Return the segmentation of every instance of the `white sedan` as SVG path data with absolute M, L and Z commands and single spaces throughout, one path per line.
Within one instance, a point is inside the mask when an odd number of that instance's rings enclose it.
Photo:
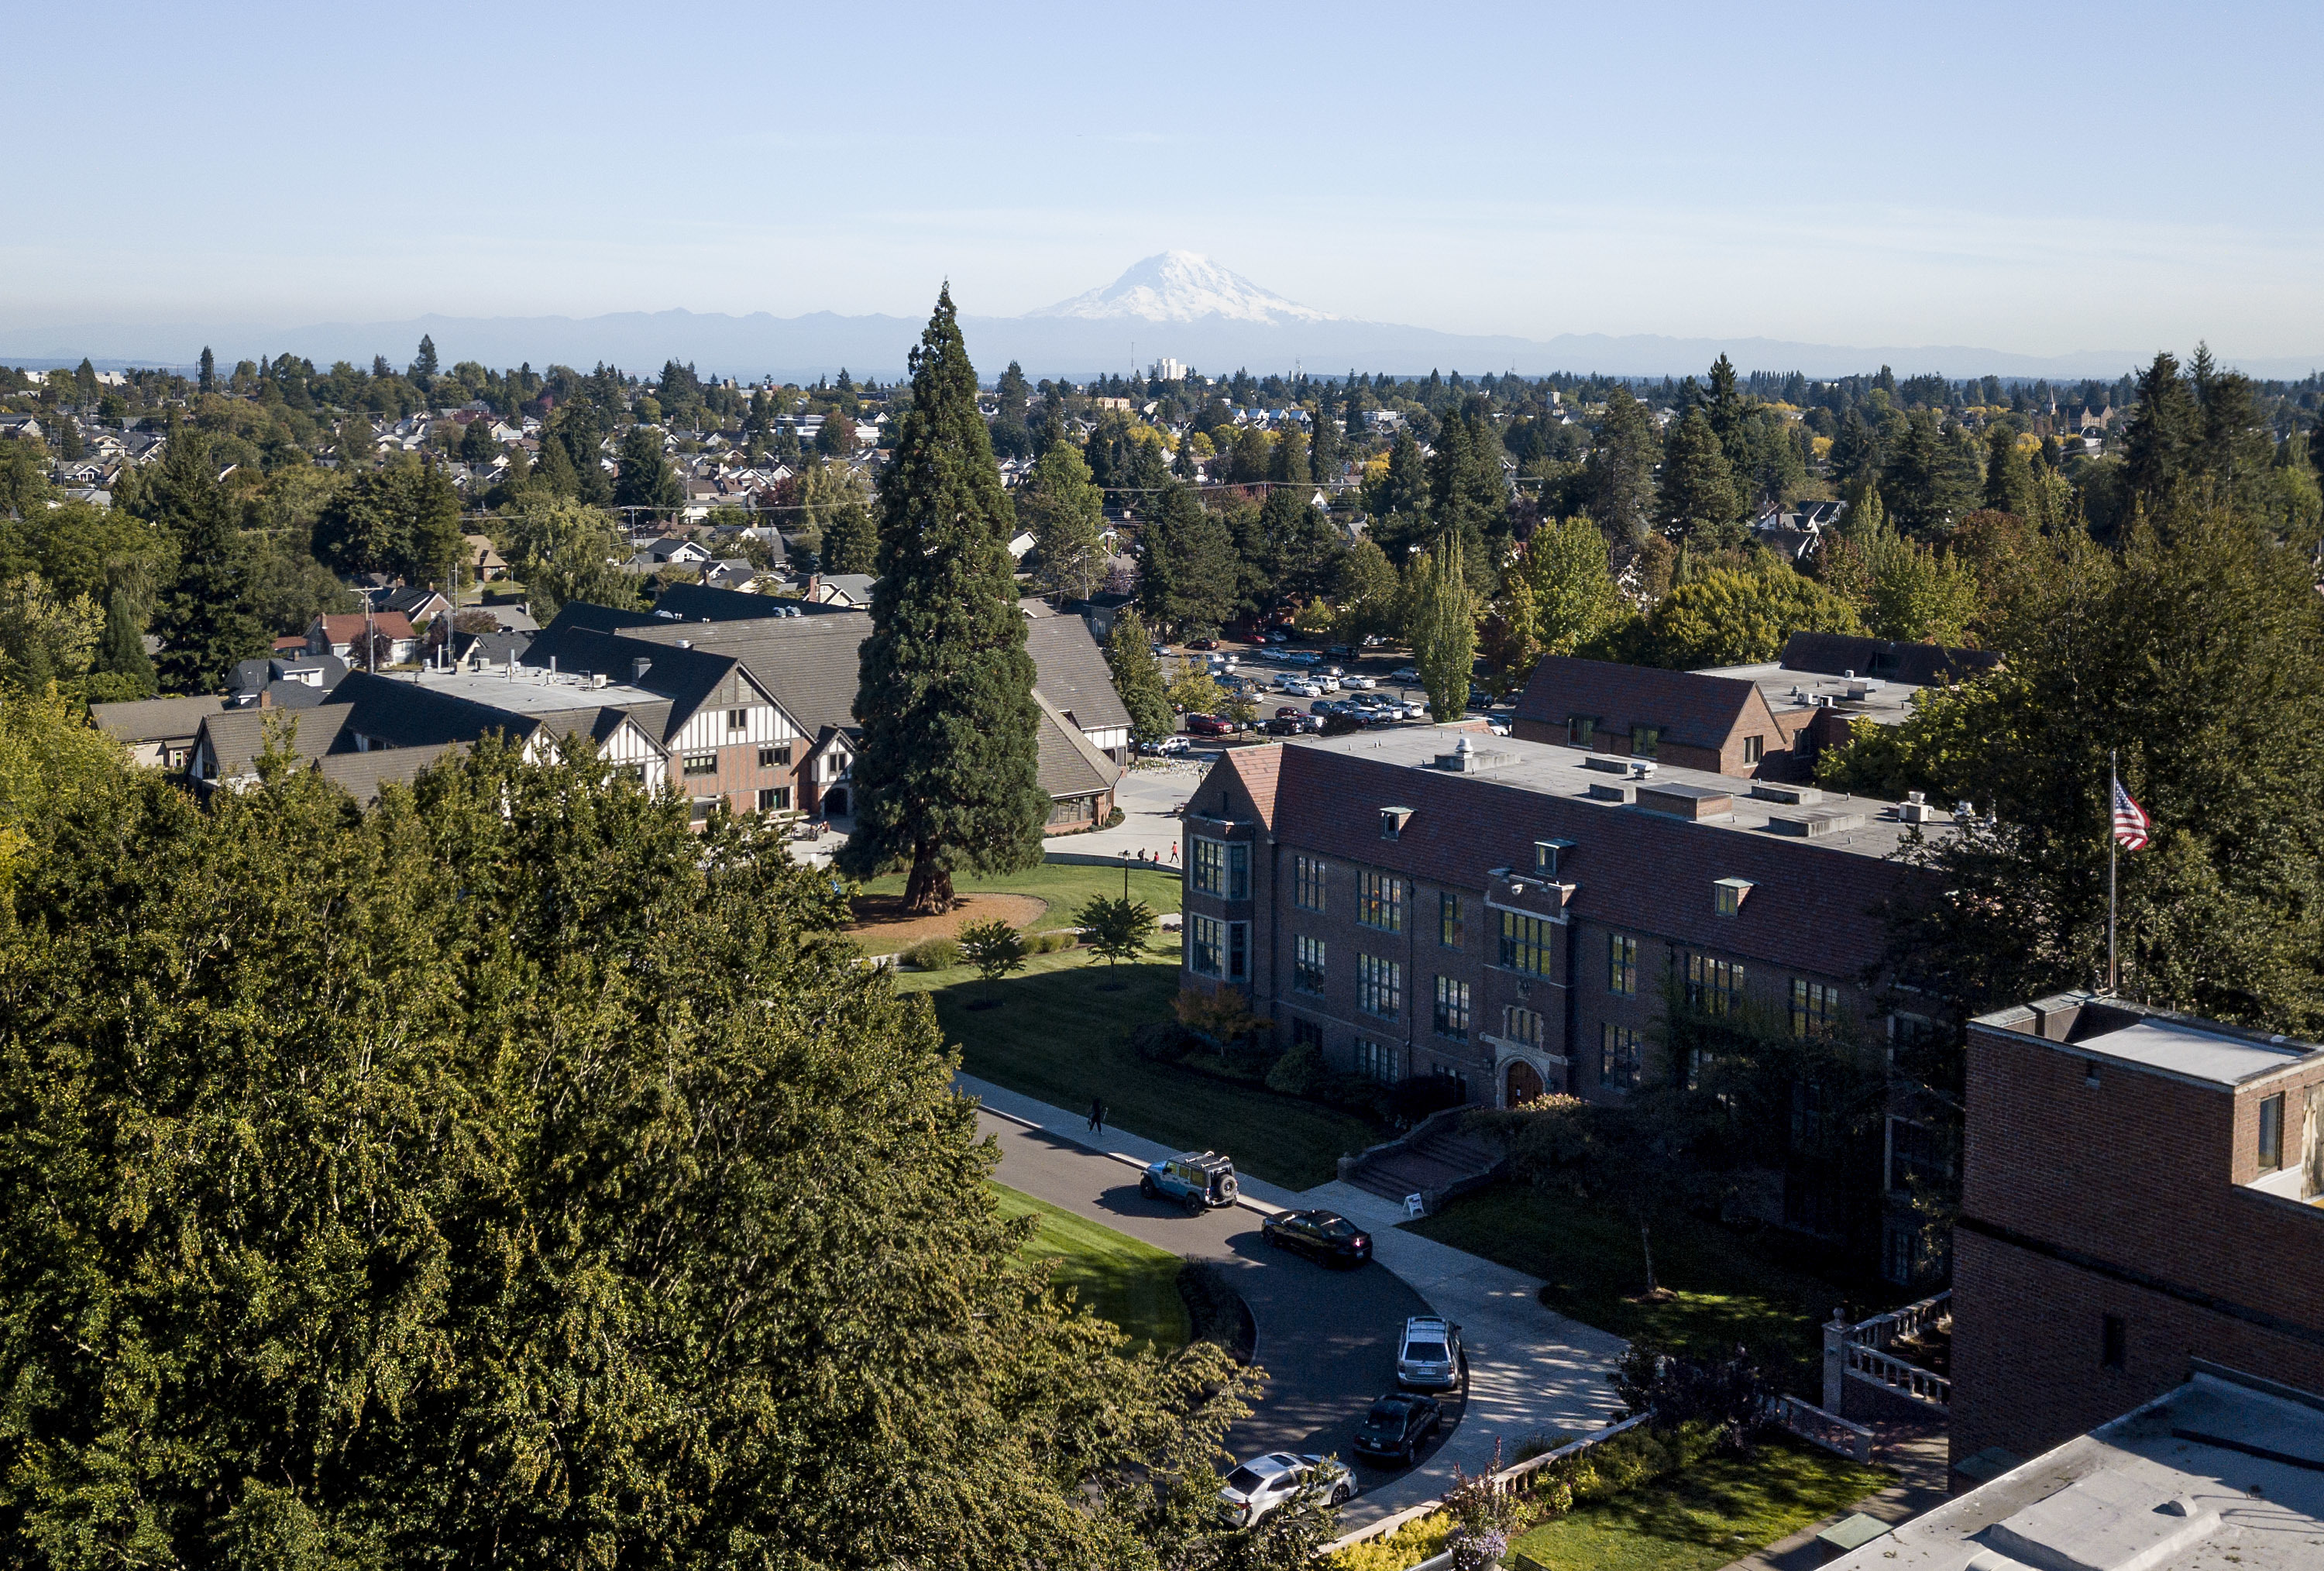
M 1379 685 L 1375 678 L 1360 674 L 1350 674 L 1340 678 L 1342 685 L 1348 689 L 1374 689 Z
M 1408 666 L 1397 670 L 1392 673 L 1391 679 L 1398 683 L 1408 684 L 1417 683 L 1421 678 L 1416 668 Z
M 1299 679 L 1290 679 L 1281 683 L 1281 690 L 1287 695 L 1306 698 L 1318 698 L 1323 696 L 1323 688 L 1314 682 Z
M 1335 1458 L 1306 1454 L 1276 1453 L 1256 1457 L 1234 1468 L 1220 1494 L 1222 1511 L 1231 1527 L 1249 1528 L 1296 1496 L 1312 1477 L 1333 1507 L 1354 1496 L 1356 1489 L 1351 1471 Z

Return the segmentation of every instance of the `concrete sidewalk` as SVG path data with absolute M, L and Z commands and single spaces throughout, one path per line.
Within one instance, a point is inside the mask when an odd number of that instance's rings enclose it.
M 1618 1405 L 1604 1376 L 1628 1346 L 1624 1340 L 1549 1311 L 1538 1302 L 1540 1280 L 1409 1232 L 1400 1207 L 1336 1180 L 1299 1193 L 1245 1177 L 1240 1184 L 1244 1208 L 1258 1212 L 1323 1206 L 1344 1215 L 1371 1233 L 1377 1261 L 1415 1289 L 1434 1312 L 1461 1326 L 1471 1374 L 1466 1415 L 1452 1437 L 1424 1466 L 1363 1497 L 1364 1511 L 1351 1516 L 1351 1524 L 1440 1497 L 1451 1486 L 1453 1465 L 1473 1474 L 1490 1467 L 1498 1440 L 1508 1463 L 1525 1438 L 1550 1429 L 1578 1437 L 1618 1416 Z M 1139 1167 L 1178 1151 L 1110 1127 L 1102 1134 L 1088 1131 L 1086 1112 L 1070 1113 L 964 1074 L 954 1085 L 991 1111 Z

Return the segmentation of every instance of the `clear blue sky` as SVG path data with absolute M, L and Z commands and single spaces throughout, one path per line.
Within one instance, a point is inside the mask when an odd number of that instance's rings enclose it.
M 0 326 L 100 320 L 243 322 L 651 310 L 921 314 L 946 274 L 964 311 L 1009 315 L 1106 282 L 1134 259 L 1172 246 L 1201 251 L 1276 291 L 1342 314 L 1468 332 L 1751 334 L 1845 344 L 1966 343 L 2032 353 L 2192 345 L 2249 356 L 2324 352 L 2318 85 L 2324 64 L 2324 5 L 1855 5 L 808 6 L 71 5 L 32 0 L 13 8 L 0 77 L 14 128 L 0 171 Z

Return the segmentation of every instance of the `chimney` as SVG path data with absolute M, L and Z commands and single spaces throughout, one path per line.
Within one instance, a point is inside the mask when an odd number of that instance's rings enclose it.
M 641 683 L 650 669 L 652 662 L 649 657 L 633 657 L 632 663 L 632 683 Z

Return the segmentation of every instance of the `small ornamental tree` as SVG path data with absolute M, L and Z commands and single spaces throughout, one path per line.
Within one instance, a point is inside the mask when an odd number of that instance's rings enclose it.
M 1105 648 L 1106 658 L 1117 690 L 1130 716 L 1132 739 L 1140 745 L 1157 741 L 1175 730 L 1175 718 L 1160 666 L 1152 651 L 1149 635 L 1137 614 L 1125 608 L 1117 616 Z
M 998 1002 L 997 983 L 1023 966 L 1028 952 L 1023 935 L 1004 920 L 994 919 L 966 925 L 957 935 L 963 957 L 978 971 L 987 985 L 989 1001 Z
M 1074 913 L 1075 923 L 1084 929 L 1084 947 L 1112 965 L 1140 957 L 1156 924 L 1156 913 L 1143 902 L 1127 897 L 1094 896 Z

